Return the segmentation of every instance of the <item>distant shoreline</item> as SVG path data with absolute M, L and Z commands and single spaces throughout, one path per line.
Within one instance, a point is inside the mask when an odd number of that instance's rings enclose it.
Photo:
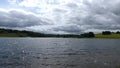
M 69 38 L 82 39 L 120 39 L 120 38 L 106 38 L 108 37 L 104 38 L 106 37 L 102 38 L 103 37 L 95 38 L 97 37 L 91 38 L 82 38 L 70 37 L 14 37 L 10 36 L 12 37 L 8 36 L 10 37 L 3 36 L 1 37 L 0 35 L 0 38 Z
M 90 32 L 82 34 L 77 35 L 73 34 L 47 34 L 35 32 L 29 31 L 22 30 L 24 31 L 17 30 L 7 29 L 2 29 L 1 27 L 0 32 L 0 37 L 4 37 L 15 38 L 15 37 L 22 38 L 96 38 L 100 39 L 98 38 L 102 39 L 100 38 L 105 39 L 120 39 L 120 32 L 119 31 L 115 33 L 113 32 L 107 31 L 103 31 L 103 33 L 95 34 L 92 32 Z

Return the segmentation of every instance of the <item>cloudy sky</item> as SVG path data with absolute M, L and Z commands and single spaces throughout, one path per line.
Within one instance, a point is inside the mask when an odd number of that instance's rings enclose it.
M 3 28 L 7 28 L 23 30 L 27 30 L 39 32 L 46 33 L 57 33 L 61 34 L 65 33 L 80 34 L 82 33 L 91 31 L 96 32 L 100 32 L 104 30 L 108 30 L 115 31 L 120 30 L 120 0 L 0 0 L 0 27 Z

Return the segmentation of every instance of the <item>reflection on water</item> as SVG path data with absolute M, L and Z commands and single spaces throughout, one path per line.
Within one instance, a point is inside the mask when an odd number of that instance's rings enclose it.
M 73 39 L 51 38 L 0 38 L 0 68 L 115 68 L 115 67 L 120 65 L 120 58 L 119 60 L 120 54 L 120 40 L 98 39 Z

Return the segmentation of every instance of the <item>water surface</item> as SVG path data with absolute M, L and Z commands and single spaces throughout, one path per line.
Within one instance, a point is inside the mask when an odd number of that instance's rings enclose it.
M 85 39 L 63 38 L 0 38 L 0 68 L 115 68 L 116 66 L 120 66 L 120 40 L 118 39 Z

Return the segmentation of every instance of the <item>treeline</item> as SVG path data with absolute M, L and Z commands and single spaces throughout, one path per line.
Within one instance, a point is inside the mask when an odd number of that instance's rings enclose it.
M 65 38 L 70 37 L 80 37 L 80 35 L 66 34 L 47 34 L 35 32 L 22 30 L 23 31 L 18 30 L 6 29 L 2 29 L 1 27 L 0 32 L 0 34 L 5 35 L 3 34 L 7 35 L 6 34 L 8 35 L 13 34 L 18 36 L 19 37 L 67 37 Z
M 2 35 L 6 34 L 10 35 L 8 34 L 15 34 L 20 37 L 44 37 L 45 34 L 35 32 L 22 30 L 23 31 L 18 30 L 6 29 L 0 29 L 0 34 L 4 34 Z
M 69 38 L 73 38 L 71 37 L 76 38 L 94 38 L 95 36 L 94 32 L 90 32 L 82 34 L 77 35 L 73 34 L 47 34 L 35 32 L 22 30 L 23 31 L 18 30 L 6 29 L 4 29 L 0 28 L 0 36 L 2 34 L 3 37 L 5 35 L 3 34 L 11 35 L 9 34 L 14 34 L 18 36 L 19 37 L 58 37 Z M 108 35 L 112 34 L 113 32 L 108 31 L 104 31 L 103 30 L 102 35 Z M 120 32 L 118 31 L 113 33 L 119 34 L 120 34 Z
M 73 38 L 71 37 L 76 38 L 84 38 L 85 37 L 90 38 L 95 36 L 93 32 L 86 33 L 77 35 L 75 34 L 47 34 L 35 32 L 22 30 L 23 31 L 18 30 L 6 29 L 0 29 L 0 34 L 9 34 L 7 35 L 11 34 L 15 34 L 19 37 L 58 37 L 69 38 L 69 37 Z
M 108 31 L 104 31 L 103 30 L 102 35 L 107 35 L 116 34 L 120 34 L 120 31 L 114 32 Z

